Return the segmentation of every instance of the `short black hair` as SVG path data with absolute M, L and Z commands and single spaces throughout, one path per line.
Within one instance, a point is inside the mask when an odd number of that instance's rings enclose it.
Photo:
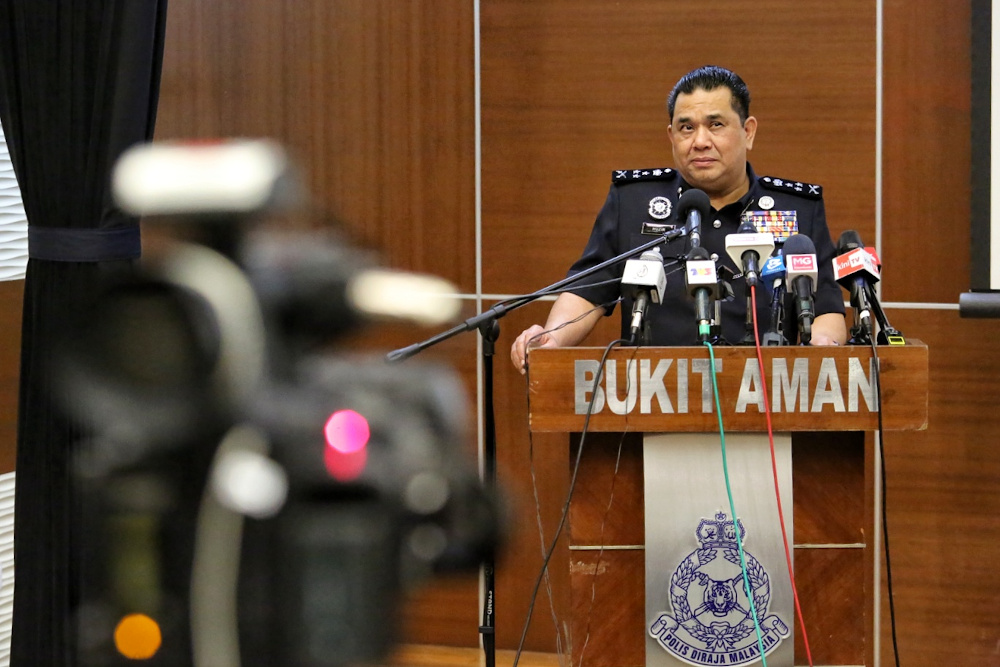
M 726 87 L 731 91 L 732 99 L 731 103 L 733 109 L 738 115 L 742 123 L 749 117 L 750 93 L 745 83 L 739 75 L 725 68 L 711 65 L 707 65 L 691 71 L 683 76 L 676 84 L 668 96 L 667 105 L 671 123 L 673 121 L 676 99 L 679 94 L 692 94 L 695 90 L 700 89 L 711 91 L 721 87 Z

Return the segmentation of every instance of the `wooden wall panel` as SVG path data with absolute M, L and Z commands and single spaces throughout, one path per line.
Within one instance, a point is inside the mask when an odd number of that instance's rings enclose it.
M 883 228 L 881 253 L 885 268 L 883 293 L 889 301 L 957 303 L 959 294 L 970 287 L 970 131 L 971 64 L 970 49 L 971 11 L 969 1 L 942 3 L 931 0 L 889 0 L 884 3 L 885 21 L 884 58 Z M 936 252 L 926 255 L 928 243 L 933 244 Z
M 170 7 L 157 138 L 248 136 L 275 137 L 291 150 L 321 211 L 332 214 L 361 242 L 380 251 L 388 265 L 433 273 L 457 282 L 465 292 L 475 291 L 475 220 L 474 79 L 472 6 L 465 0 L 394 2 L 390 0 L 283 1 L 179 0 Z
M 0 361 L 0 475 L 15 470 L 20 372 L 20 353 L 22 308 L 24 285 L 24 280 L 0 281 Z
M 902 663 L 917 665 L 999 665 L 1000 622 L 995 614 L 981 613 L 991 604 L 989 592 L 976 584 L 996 559 L 1000 533 L 1000 465 L 993 446 L 998 425 L 996 401 L 1000 393 L 1000 357 L 990 348 L 1000 331 L 996 321 L 961 320 L 955 311 L 889 310 L 890 321 L 907 335 L 923 339 L 930 347 L 931 381 L 929 428 L 924 432 L 886 438 L 889 526 L 899 645 Z M 889 301 L 956 303 L 960 293 L 969 289 L 970 65 L 970 3 L 905 2 L 893 0 L 885 3 L 884 82 L 885 123 L 882 256 L 885 263 L 883 295 Z M 890 664 L 892 650 L 887 599 L 882 598 L 882 664 Z M 925 254 L 929 239 L 935 252 Z
M 989 345 L 1000 337 L 1000 321 L 960 319 L 956 311 L 896 310 L 888 312 L 893 324 L 907 335 L 921 338 L 930 348 L 930 386 L 929 425 L 927 431 L 887 436 L 885 444 L 889 532 L 901 663 L 921 667 L 939 665 L 1000 665 L 996 649 L 1000 636 L 1000 616 L 982 612 L 993 604 L 993 592 L 979 583 L 991 572 L 1000 550 L 1000 459 L 996 452 L 996 434 L 1000 429 L 997 399 L 1000 395 L 1000 357 Z M 882 665 L 891 664 L 888 605 L 883 601 Z
M 751 17 L 739 0 L 716 3 L 709 12 L 703 6 L 635 0 L 624 6 L 599 0 L 483 0 L 482 21 L 484 286 L 487 292 L 522 293 L 556 281 L 580 252 L 595 216 L 606 196 L 612 169 L 667 166 L 672 162 L 667 134 L 666 95 L 678 76 L 707 62 L 732 67 L 746 79 L 754 97 L 751 109 L 761 123 L 751 160 L 758 172 L 823 184 L 834 235 L 849 227 L 871 236 L 874 222 L 875 62 L 875 6 L 868 0 L 841 3 L 772 1 L 755 4 Z

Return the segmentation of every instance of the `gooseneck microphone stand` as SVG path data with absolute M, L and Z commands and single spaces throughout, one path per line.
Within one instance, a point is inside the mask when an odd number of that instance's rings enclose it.
M 400 362 L 426 349 L 467 331 L 479 330 L 482 340 L 482 358 L 484 373 L 484 416 L 483 483 L 489 497 L 495 497 L 496 485 L 496 433 L 493 394 L 493 361 L 496 341 L 500 331 L 498 320 L 510 312 L 547 295 L 558 294 L 563 288 L 580 281 L 608 267 L 622 262 L 685 234 L 685 228 L 675 228 L 638 247 L 628 251 L 530 294 L 513 298 L 497 304 L 488 310 L 470 318 L 450 329 L 418 343 L 389 352 L 386 356 L 387 362 Z M 483 604 L 482 623 L 479 628 L 482 639 L 486 667 L 495 667 L 495 559 L 491 557 L 483 563 Z

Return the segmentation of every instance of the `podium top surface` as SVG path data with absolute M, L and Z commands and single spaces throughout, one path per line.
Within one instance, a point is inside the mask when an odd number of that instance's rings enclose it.
M 878 429 L 878 396 L 872 348 L 863 346 L 817 347 L 763 347 L 763 382 L 755 347 L 713 347 L 723 427 L 732 432 L 767 432 L 766 410 L 769 405 L 774 432 L 813 431 L 865 431 Z M 610 353 L 598 387 L 588 431 L 711 432 L 719 431 L 708 350 L 706 346 L 617 348 Z M 588 407 L 594 395 L 593 384 L 605 348 L 578 347 L 531 350 L 529 362 L 530 427 L 537 432 L 582 432 Z M 887 430 L 922 430 L 927 427 L 928 399 L 928 348 L 922 342 L 909 340 L 905 346 L 881 345 L 876 348 L 880 367 L 883 428 Z

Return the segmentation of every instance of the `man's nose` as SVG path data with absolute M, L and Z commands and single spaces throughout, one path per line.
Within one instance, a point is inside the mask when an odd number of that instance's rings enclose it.
M 711 146 L 711 135 L 707 127 L 701 126 L 696 129 L 693 138 L 694 146 L 698 148 L 705 148 Z

